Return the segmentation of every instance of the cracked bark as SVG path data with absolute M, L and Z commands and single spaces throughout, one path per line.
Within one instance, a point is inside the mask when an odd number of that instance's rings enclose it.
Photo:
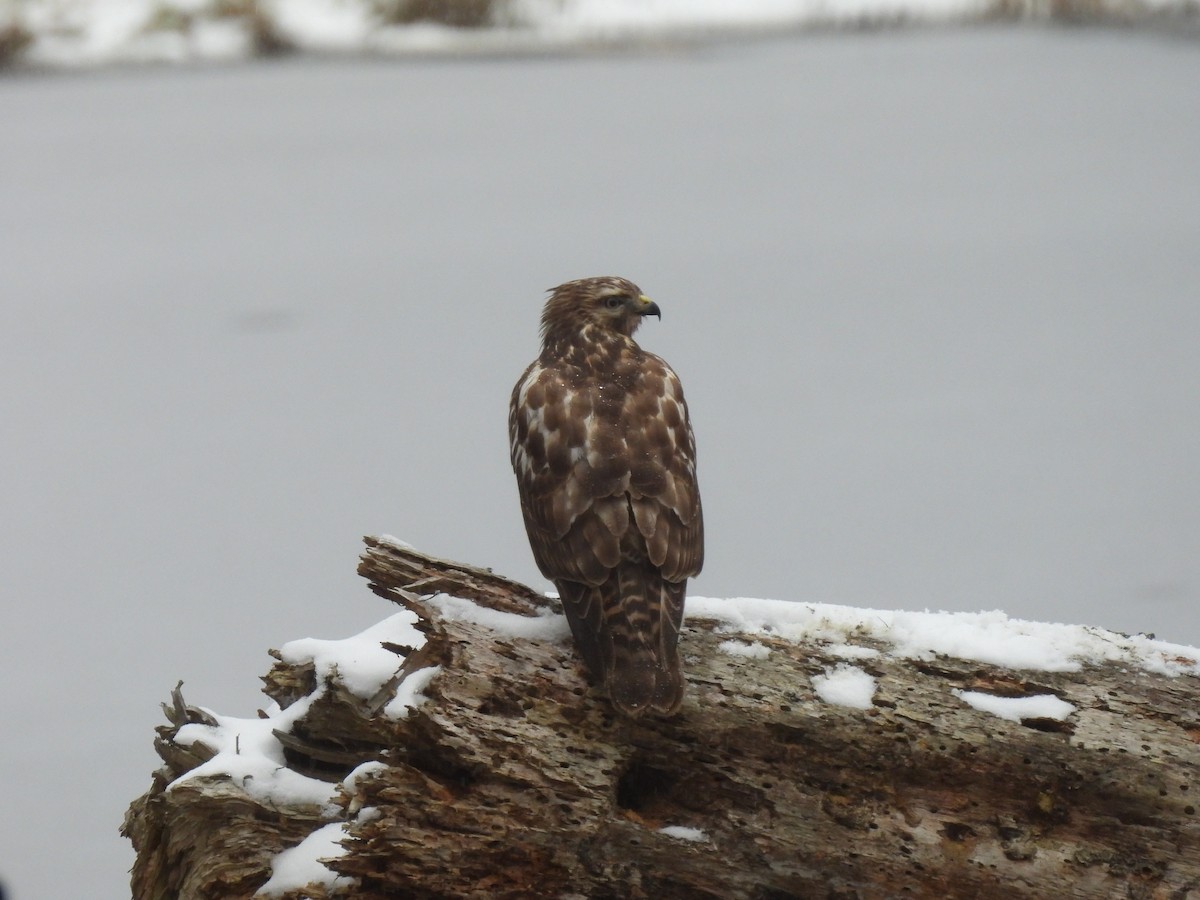
M 291 769 L 336 783 L 367 759 L 387 764 L 338 794 L 350 850 L 329 867 L 358 880 L 353 897 L 772 898 L 1200 898 L 1199 678 L 1163 676 L 1107 665 L 1072 673 L 1013 671 L 945 657 L 924 663 L 885 656 L 855 662 L 879 681 L 871 710 L 823 704 L 814 694 L 810 678 L 839 661 L 819 645 L 753 635 L 772 652 L 765 660 L 720 652 L 717 645 L 739 637 L 690 618 L 681 638 L 689 684 L 685 706 L 673 719 L 624 720 L 587 686 L 569 645 L 503 636 L 479 624 L 443 617 L 421 597 L 441 590 L 502 611 L 531 615 L 550 602 L 530 589 L 478 568 L 440 560 L 369 538 L 359 570 L 377 593 L 419 613 L 428 642 L 422 648 L 392 647 L 401 670 L 379 697 L 363 701 L 334 684 L 282 740 Z M 132 804 L 122 829 L 138 850 L 132 878 L 134 898 L 248 897 L 269 877 L 271 857 L 331 819 L 315 808 L 264 809 L 226 779 L 166 789 L 169 783 L 204 760 L 204 747 L 174 744 L 179 726 L 204 716 L 176 693 L 155 745 L 164 762 L 147 793 Z M 1054 694 L 1078 707 L 1068 720 L 1028 719 L 1018 724 L 974 710 L 951 693 L 955 688 L 1007 695 Z M 441 664 L 419 711 L 398 721 L 380 713 L 396 684 L 414 670 Z M 277 663 L 265 678 L 267 694 L 285 707 L 316 688 L 313 668 Z M 659 831 L 669 824 L 699 829 L 707 839 L 689 842 Z M 288 896 L 326 897 L 319 887 Z M 355 815 L 365 806 L 379 810 L 374 818 Z

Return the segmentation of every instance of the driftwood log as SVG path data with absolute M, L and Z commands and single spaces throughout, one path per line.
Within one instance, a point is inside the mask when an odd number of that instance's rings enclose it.
M 407 659 L 395 678 L 436 663 L 443 669 L 425 690 L 428 700 L 406 719 L 382 716 L 381 705 L 330 689 L 281 740 L 291 769 L 336 783 L 367 759 L 385 763 L 337 794 L 348 850 L 327 867 L 357 881 L 334 895 L 358 897 L 749 898 L 1200 898 L 1200 678 L 1160 676 L 1109 664 L 1071 673 L 1021 672 L 947 658 L 916 661 L 883 656 L 860 663 L 879 683 L 869 711 L 830 705 L 815 697 L 810 679 L 837 661 L 817 646 L 754 635 L 772 651 L 766 660 L 718 651 L 733 635 L 689 618 L 683 636 L 688 697 L 677 717 L 632 721 L 616 717 L 600 694 L 588 687 L 568 643 L 507 638 L 484 626 L 442 616 L 423 598 L 441 591 L 501 610 L 530 616 L 553 601 L 487 571 L 440 560 L 370 538 L 359 569 L 376 593 L 417 612 L 428 643 L 419 649 L 392 648 Z M 204 759 L 204 747 L 172 742 L 181 725 L 207 716 L 176 693 L 155 745 L 164 762 L 149 792 L 132 804 L 122 829 L 138 851 L 131 878 L 134 898 L 248 898 L 267 880 L 273 857 L 331 819 L 328 808 L 264 808 L 227 779 L 166 787 Z M 1069 719 L 1009 721 L 974 710 L 950 693 L 954 687 L 1008 695 L 1055 694 L 1079 708 Z M 313 670 L 278 662 L 265 678 L 265 692 L 284 707 L 315 690 Z M 692 841 L 659 829 L 674 825 L 695 829 Z M 329 888 L 315 887 L 286 896 L 322 898 Z M 373 818 L 352 815 L 365 806 L 379 810 Z

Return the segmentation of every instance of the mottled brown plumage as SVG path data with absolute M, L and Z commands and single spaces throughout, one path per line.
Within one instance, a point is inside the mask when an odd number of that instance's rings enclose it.
M 621 711 L 634 717 L 650 709 L 670 715 L 682 701 L 684 683 L 677 645 L 687 578 L 699 573 L 703 558 L 703 523 L 696 477 L 694 440 L 679 379 L 662 359 L 641 349 L 631 337 L 645 315 L 659 315 L 659 309 L 631 281 L 604 276 L 569 282 L 553 289 L 542 314 L 542 351 L 513 389 L 509 420 L 511 455 L 527 531 L 538 567 L 557 587 L 578 648 L 588 668 Z

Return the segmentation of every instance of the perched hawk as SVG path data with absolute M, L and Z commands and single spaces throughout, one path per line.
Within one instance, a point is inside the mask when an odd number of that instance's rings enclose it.
M 616 709 L 635 717 L 649 709 L 666 714 L 676 712 L 682 700 L 684 683 L 677 647 L 687 579 L 700 571 L 703 557 L 703 523 L 696 475 L 695 444 L 679 378 L 662 359 L 641 349 L 632 337 L 645 315 L 660 316 L 660 310 L 630 281 L 613 276 L 572 281 L 553 289 L 542 314 L 542 351 L 513 388 L 509 419 L 511 455 L 527 532 L 538 567 L 557 586 L 577 647 L 593 676 L 605 687 Z

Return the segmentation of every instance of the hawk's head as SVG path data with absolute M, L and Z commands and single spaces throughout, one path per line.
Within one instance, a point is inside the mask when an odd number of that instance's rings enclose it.
M 611 276 L 602 276 L 570 281 L 552 289 L 542 315 L 542 331 L 544 339 L 561 334 L 577 334 L 586 324 L 631 337 L 644 316 L 651 315 L 661 318 L 659 307 L 642 293 L 641 289 L 627 279 Z

